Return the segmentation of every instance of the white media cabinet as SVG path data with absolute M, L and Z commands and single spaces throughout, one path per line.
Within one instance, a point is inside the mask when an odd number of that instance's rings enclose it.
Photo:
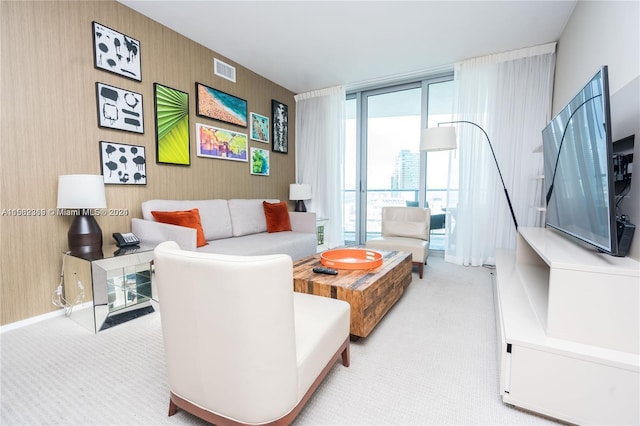
M 576 424 L 640 424 L 640 263 L 628 257 L 619 258 L 600 253 L 549 228 L 520 228 L 516 250 L 498 250 L 496 254 L 496 272 L 495 292 L 500 371 L 500 394 L 506 403 Z

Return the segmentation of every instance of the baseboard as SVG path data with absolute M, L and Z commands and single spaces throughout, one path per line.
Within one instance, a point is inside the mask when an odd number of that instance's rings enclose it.
M 0 334 L 9 331 L 21 328 L 42 321 L 60 316 L 64 316 L 65 312 L 62 308 L 55 311 L 33 317 L 0 326 Z

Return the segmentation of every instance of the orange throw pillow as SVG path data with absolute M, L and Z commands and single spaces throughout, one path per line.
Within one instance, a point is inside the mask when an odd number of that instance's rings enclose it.
M 196 229 L 197 233 L 197 247 L 201 247 L 207 245 L 201 223 L 199 211 L 196 207 L 194 209 L 186 211 L 174 211 L 172 212 L 156 211 L 151 212 L 156 221 L 164 223 L 182 226 Z
M 292 231 L 288 209 L 286 202 L 274 203 L 269 203 L 263 200 L 263 206 L 265 214 L 267 226 L 267 232 L 272 233 L 284 231 Z

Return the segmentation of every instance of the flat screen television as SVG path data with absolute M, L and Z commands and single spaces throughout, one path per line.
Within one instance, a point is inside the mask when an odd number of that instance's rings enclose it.
M 618 255 L 618 246 L 616 225 L 614 177 L 609 99 L 608 71 L 607 66 L 602 66 L 597 72 L 569 103 L 554 117 L 542 131 L 546 202 L 546 225 L 594 246 L 601 251 L 613 255 Z

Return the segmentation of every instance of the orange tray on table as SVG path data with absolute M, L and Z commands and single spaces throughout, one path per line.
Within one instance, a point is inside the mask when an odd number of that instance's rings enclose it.
M 353 270 L 366 269 L 372 269 L 381 266 L 383 262 L 382 254 L 375 251 L 364 249 L 333 249 L 321 253 L 321 261 L 322 265 L 332 268 Z

